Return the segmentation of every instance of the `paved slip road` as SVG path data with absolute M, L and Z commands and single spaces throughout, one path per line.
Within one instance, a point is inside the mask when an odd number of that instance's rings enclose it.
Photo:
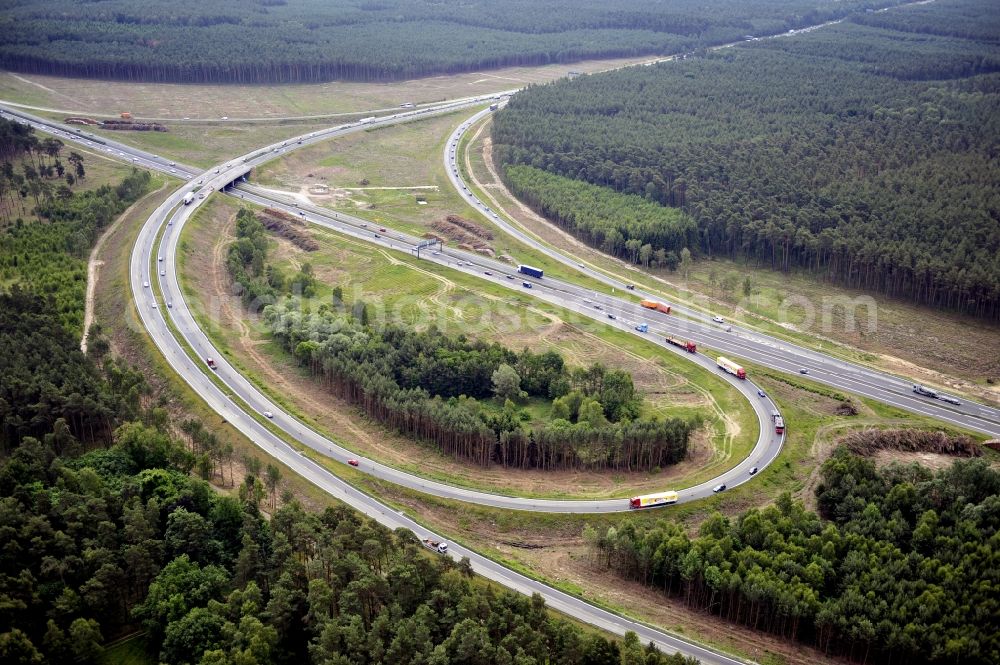
M 203 397 L 213 392 L 218 411 L 230 420 L 245 407 L 258 414 L 268 411 L 274 414 L 272 423 L 305 446 L 341 462 L 358 457 L 360 469 L 382 479 L 438 496 L 502 508 L 550 512 L 613 512 L 629 510 L 625 498 L 584 501 L 536 499 L 476 491 L 423 478 L 361 457 L 324 437 L 285 412 L 230 365 L 199 328 L 182 296 L 175 268 L 176 244 L 184 224 L 204 199 L 197 198 L 190 206 L 180 205 L 186 192 L 217 192 L 255 167 L 289 150 L 339 135 L 482 103 L 485 98 L 472 98 L 363 123 L 355 122 L 273 144 L 199 174 L 196 170 L 112 141 L 97 143 L 42 119 L 32 118 L 34 126 L 118 157 L 185 178 L 189 182 L 174 193 L 153 214 L 141 230 L 131 257 L 131 284 L 142 324 L 180 375 Z M 748 480 L 750 467 L 765 468 L 779 453 L 782 440 L 769 425 L 770 412 L 777 408 L 770 400 L 758 398 L 755 385 L 720 372 L 720 376 L 742 391 L 754 408 L 760 424 L 760 436 L 751 454 L 719 477 L 680 491 L 680 502 L 707 497 L 717 482 L 732 487 Z M 300 208 L 263 189 L 242 185 L 233 194 L 255 203 L 279 208 L 317 224 L 392 249 L 409 250 L 424 239 L 397 233 L 375 233 L 364 220 L 310 206 Z M 537 285 L 531 295 L 632 332 L 634 324 L 647 319 L 644 309 L 609 301 L 607 309 L 597 310 L 586 304 L 577 287 L 548 280 Z M 510 265 L 447 249 L 437 255 L 426 251 L 422 256 L 485 279 L 484 271 L 494 272 L 496 281 L 510 272 Z M 688 354 L 666 344 L 653 320 L 648 337 L 671 352 L 675 352 L 710 369 L 716 365 L 706 356 Z M 203 360 L 212 357 L 219 367 L 214 376 L 225 388 L 218 386 L 206 373 Z M 522 298 L 521 278 L 498 281 Z M 175 339 L 167 323 L 168 316 L 182 340 Z M 620 320 L 609 321 L 606 314 L 616 310 Z M 197 361 L 192 361 L 184 347 L 191 348 Z M 155 298 L 153 286 L 158 286 L 162 297 Z

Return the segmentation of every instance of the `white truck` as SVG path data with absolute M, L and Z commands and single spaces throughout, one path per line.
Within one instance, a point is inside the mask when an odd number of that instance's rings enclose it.
M 188 192 L 183 198 L 183 205 L 190 205 L 193 201 L 195 196 L 194 192 Z
M 728 359 L 721 356 L 717 358 L 717 366 L 728 373 L 733 375 L 740 379 L 746 379 L 746 374 L 745 369 Z
M 674 491 L 661 492 L 663 493 L 643 495 L 634 497 L 629 500 L 629 509 L 639 509 L 663 506 L 677 503 L 679 496 L 678 492 Z
M 448 545 L 446 542 L 433 540 L 428 538 L 421 541 L 424 546 L 440 554 L 446 554 L 448 551 Z

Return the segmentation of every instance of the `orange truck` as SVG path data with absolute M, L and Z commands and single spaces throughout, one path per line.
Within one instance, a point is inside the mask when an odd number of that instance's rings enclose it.
M 670 314 L 671 310 L 671 306 L 666 304 L 661 303 L 654 301 L 646 300 L 642 300 L 640 304 L 642 307 L 653 310 L 658 311 L 665 314 Z

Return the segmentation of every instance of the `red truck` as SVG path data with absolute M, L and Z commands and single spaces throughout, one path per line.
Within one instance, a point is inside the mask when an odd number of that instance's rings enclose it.
M 658 311 L 665 314 L 670 314 L 671 310 L 671 306 L 666 304 L 660 303 L 656 301 L 642 300 L 640 303 L 642 307 L 653 310 Z
M 665 339 L 667 343 L 684 349 L 690 353 L 697 353 L 697 345 L 691 341 L 683 341 L 668 335 Z
M 778 411 L 772 411 L 772 418 L 774 425 L 775 429 L 775 433 L 780 435 L 784 433 L 785 428 L 784 422 L 782 417 Z
M 206 359 L 206 363 L 209 368 L 213 370 L 217 370 L 217 366 L 216 363 L 213 358 L 209 357 L 207 358 Z

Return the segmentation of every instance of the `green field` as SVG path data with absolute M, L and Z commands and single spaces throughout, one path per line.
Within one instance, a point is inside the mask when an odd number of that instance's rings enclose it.
M 166 157 L 184 164 L 207 168 L 281 140 L 323 129 L 329 125 L 314 123 L 278 123 L 271 125 L 207 125 L 183 124 L 169 125 L 169 132 L 127 132 L 95 129 L 93 133 Z
M 0 72 L 0 99 L 33 107 L 57 110 L 62 117 L 71 114 L 116 117 L 124 110 L 139 118 L 161 120 L 170 123 L 204 123 L 229 124 L 233 122 L 276 123 L 284 119 L 325 118 L 328 124 L 336 124 L 341 116 L 368 112 L 377 109 L 395 109 L 404 103 L 427 104 L 452 99 L 491 93 L 549 81 L 565 76 L 571 71 L 586 73 L 629 65 L 648 59 L 631 57 L 583 60 L 575 63 L 501 68 L 486 74 L 479 72 L 460 73 L 388 83 L 370 83 L 339 81 L 311 84 L 265 85 L 214 85 L 122 82 Z M 224 115 L 231 121 L 221 121 Z

